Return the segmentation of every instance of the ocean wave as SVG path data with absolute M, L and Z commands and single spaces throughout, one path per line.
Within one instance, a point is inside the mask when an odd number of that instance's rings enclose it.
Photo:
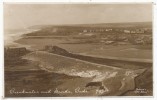
M 17 31 L 11 30 L 13 31 L 7 31 L 7 29 L 4 33 L 4 45 L 7 47 L 18 47 L 24 46 L 22 45 L 20 44 L 15 42 L 15 41 L 20 39 L 23 38 L 22 35 L 35 31 L 36 31 L 38 30 L 26 29 L 22 29 L 24 30 Z M 31 47 L 29 46 L 23 45 L 27 47 Z
M 52 72 L 64 74 L 72 76 L 89 77 L 94 77 L 96 78 L 92 81 L 98 81 L 112 77 L 115 77 L 119 70 L 123 70 L 124 69 L 116 68 L 111 66 L 103 65 L 92 63 L 89 62 L 76 59 L 67 57 L 64 57 L 60 55 L 53 54 L 40 51 L 35 51 L 37 52 L 33 52 L 29 54 L 28 54 L 22 58 L 27 59 L 33 61 L 37 61 L 39 66 L 42 70 L 46 70 L 48 72 Z
M 54 67 L 54 66 L 49 64 L 40 62 L 39 65 L 40 69 L 43 70 L 47 71 L 48 72 L 52 72 L 56 73 L 65 74 L 71 76 L 76 76 L 88 78 L 93 78 L 92 82 L 103 81 L 101 80 L 107 79 L 112 77 L 116 77 L 116 76 L 118 72 L 119 71 L 105 71 L 95 70 L 91 70 L 89 67 L 87 70 L 83 70 L 76 67 L 75 68 L 75 69 L 64 68 L 57 66 L 59 67 Z

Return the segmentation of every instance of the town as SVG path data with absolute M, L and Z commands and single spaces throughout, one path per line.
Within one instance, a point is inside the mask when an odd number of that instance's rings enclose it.
M 128 26 L 129 24 L 125 25 L 121 25 L 121 27 L 113 25 L 107 26 L 108 25 L 102 26 L 87 26 L 89 25 L 83 26 L 54 26 L 48 25 L 50 26 L 45 26 L 36 31 L 29 33 L 25 34 L 24 38 L 61 38 L 67 40 L 63 43 L 66 44 L 66 43 L 68 44 L 93 43 L 102 43 L 107 45 L 112 44 L 116 45 L 117 44 L 123 45 L 127 44 L 140 45 L 152 45 L 152 29 L 150 26 L 152 25 L 148 25 L 146 24 L 138 26 L 134 25 Z

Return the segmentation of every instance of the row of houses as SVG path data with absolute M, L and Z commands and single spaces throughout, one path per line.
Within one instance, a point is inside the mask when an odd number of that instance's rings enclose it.
M 152 29 L 147 28 L 133 29 L 113 29 L 110 28 L 106 29 L 87 29 L 89 30 L 85 29 L 81 31 L 84 33 L 88 33 L 91 32 L 89 33 L 94 32 L 116 32 L 129 33 L 151 33 L 152 31 Z
M 151 30 L 141 29 L 135 29 L 133 30 L 124 30 L 124 33 L 151 33 L 152 31 Z
M 108 31 L 112 31 L 114 29 L 88 29 L 90 30 L 85 29 L 81 32 L 87 33 L 88 32 L 103 32 Z

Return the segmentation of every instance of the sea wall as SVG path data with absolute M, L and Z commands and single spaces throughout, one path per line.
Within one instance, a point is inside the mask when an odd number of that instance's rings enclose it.
M 140 61 L 135 61 L 127 60 L 123 59 L 125 60 L 117 59 L 106 58 L 96 57 L 83 55 L 71 53 L 64 49 L 57 46 L 45 46 L 45 49 L 44 50 L 50 53 L 58 54 L 61 55 L 69 57 L 78 59 L 90 62 L 101 64 L 113 66 L 117 66 L 118 67 L 128 69 L 128 68 L 131 69 L 135 69 L 148 67 L 152 66 L 152 62 Z

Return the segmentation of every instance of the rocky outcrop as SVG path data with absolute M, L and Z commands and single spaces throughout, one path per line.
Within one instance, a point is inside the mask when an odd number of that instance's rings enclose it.
M 50 52 L 48 53 L 53 53 L 63 55 L 68 55 L 70 53 L 64 49 L 57 46 L 54 46 L 48 45 L 46 46 L 45 47 L 45 51 Z
M 10 47 L 8 48 L 4 48 L 4 58 L 5 66 L 15 66 L 27 63 L 27 61 L 23 59 L 21 59 L 22 56 L 30 52 L 29 50 L 28 50 L 24 47 L 18 47 L 14 48 L 16 47 L 12 48 L 14 47 Z
M 14 47 L 10 48 L 4 48 L 5 57 L 12 56 L 13 58 L 13 56 L 17 57 L 22 56 L 30 52 L 24 47 L 18 47 L 12 48 Z

